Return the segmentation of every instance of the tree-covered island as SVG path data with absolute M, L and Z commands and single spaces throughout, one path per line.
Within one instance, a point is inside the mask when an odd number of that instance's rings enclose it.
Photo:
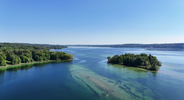
M 148 55 L 144 53 L 141 53 L 139 56 L 138 54 L 136 55 L 128 53 L 129 54 L 125 53 L 127 54 L 118 55 L 114 55 L 111 59 L 110 55 L 108 58 L 107 56 L 108 62 L 109 63 L 114 64 L 118 64 L 128 66 L 143 68 L 149 70 L 153 71 L 157 71 L 160 66 L 161 66 L 161 62 L 159 61 L 158 60 L 155 56 L 153 56 L 150 54 Z
M 59 49 L 66 48 L 66 46 L 54 45 L 48 45 L 32 44 L 14 43 L 0 43 L 0 65 L 1 67 L 9 65 L 15 65 L 23 63 L 31 63 L 38 62 L 55 60 L 55 61 L 72 60 L 73 58 L 74 57 L 70 54 L 69 54 L 62 52 L 53 52 L 49 50 L 52 49 Z

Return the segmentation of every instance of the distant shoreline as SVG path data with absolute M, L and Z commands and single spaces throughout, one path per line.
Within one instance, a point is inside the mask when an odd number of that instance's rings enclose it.
M 0 66 L 0 72 L 3 71 L 7 70 L 6 69 L 18 67 L 27 65 L 31 65 L 45 63 L 58 62 L 72 61 L 72 59 L 67 59 L 69 60 L 55 60 L 41 61 L 36 61 L 28 63 L 22 63 L 14 65 L 12 65 Z
M 141 48 L 149 50 L 157 50 L 172 51 L 183 51 L 184 49 L 184 43 L 169 43 L 167 44 L 112 44 L 106 45 L 108 44 L 104 45 L 67 45 L 65 46 L 72 47 L 70 46 L 81 47 L 103 47 L 118 48 Z

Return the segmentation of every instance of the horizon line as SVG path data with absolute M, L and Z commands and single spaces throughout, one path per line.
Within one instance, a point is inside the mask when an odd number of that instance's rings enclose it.
M 121 43 L 107 44 L 55 44 L 41 43 L 27 43 L 13 42 L 0 42 L 1 43 L 12 43 L 25 44 L 36 44 L 49 45 L 66 45 L 64 46 L 71 45 L 120 45 L 133 44 L 144 44 L 142 45 L 146 44 L 144 45 L 155 44 L 184 44 L 184 42 L 180 42 L 168 43 Z

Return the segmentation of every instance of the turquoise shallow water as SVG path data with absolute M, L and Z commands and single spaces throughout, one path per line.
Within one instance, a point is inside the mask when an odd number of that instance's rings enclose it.
M 73 48 L 71 47 L 60 50 L 55 51 L 62 51 L 68 53 L 73 54 L 75 59 L 71 62 L 52 63 L 46 64 L 39 64 L 31 66 L 16 70 L 10 70 L 0 74 L 0 92 L 1 100 L 31 100 L 36 99 L 49 100 L 53 99 L 74 100 L 135 100 L 183 100 L 184 96 L 184 51 L 154 51 L 142 49 L 132 48 Z M 117 65 L 111 65 L 106 63 L 107 59 L 105 58 L 108 56 L 112 56 L 116 54 L 122 54 L 124 53 L 132 53 L 137 54 L 144 53 L 151 54 L 155 56 L 162 62 L 162 66 L 157 73 L 155 73 L 142 69 Z

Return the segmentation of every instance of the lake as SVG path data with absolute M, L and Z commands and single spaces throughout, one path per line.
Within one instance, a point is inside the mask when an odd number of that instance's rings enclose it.
M 184 96 L 184 51 L 162 51 L 150 50 L 135 48 L 103 48 L 81 47 L 70 47 L 59 50 L 51 50 L 54 51 L 60 51 L 72 54 L 74 56 L 74 60 L 70 62 L 51 63 L 43 64 L 38 64 L 30 66 L 25 66 L 19 69 L 10 70 L 0 73 L 0 100 L 33 100 L 37 99 L 46 100 L 53 100 L 51 99 L 60 100 L 113 100 L 183 100 Z M 162 62 L 162 66 L 160 68 L 157 72 L 153 72 L 138 68 L 131 67 L 127 67 L 122 65 L 115 65 L 107 64 L 107 57 L 111 56 L 118 54 L 123 54 L 128 53 L 138 54 L 142 53 L 151 54 L 156 57 Z

